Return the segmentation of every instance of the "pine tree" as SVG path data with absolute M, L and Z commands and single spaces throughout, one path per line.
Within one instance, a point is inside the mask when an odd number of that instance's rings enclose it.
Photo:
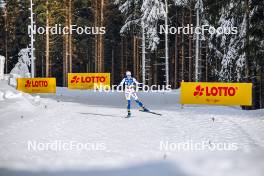
M 156 49 L 160 39 L 159 38 L 157 30 L 158 30 L 158 24 L 159 20 L 164 20 L 166 15 L 165 8 L 165 6 L 163 2 L 158 0 L 144 0 L 141 8 L 142 14 L 142 22 L 144 25 L 146 30 L 146 34 L 149 47 L 150 50 L 153 51 Z
M 6 24 L 7 34 L 6 32 L 7 46 L 5 50 L 6 50 L 8 57 L 7 59 L 9 63 L 8 67 L 8 71 L 10 71 L 14 66 L 18 59 L 18 53 L 20 49 L 25 48 L 28 46 L 29 40 L 28 33 L 27 31 L 28 27 L 27 25 L 29 21 L 29 12 L 28 7 L 29 9 L 29 2 L 27 1 L 9 0 L 7 1 L 6 2 L 6 17 L 7 21 Z
M 251 61 L 251 67 L 249 68 L 251 73 L 251 80 L 254 86 L 253 96 L 254 100 L 254 106 L 256 106 L 252 108 L 263 108 L 264 106 L 264 68 L 264 41 L 264 31 L 263 27 L 264 23 L 264 2 L 262 1 L 252 0 L 250 6 L 249 11 L 250 9 L 251 15 L 249 23 L 250 25 L 248 30 L 248 34 L 250 37 L 248 49 L 249 54 L 249 58 Z

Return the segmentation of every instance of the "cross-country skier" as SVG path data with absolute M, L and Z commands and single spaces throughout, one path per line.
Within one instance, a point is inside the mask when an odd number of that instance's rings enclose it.
M 143 103 L 140 101 L 139 100 L 137 95 L 135 91 L 135 86 L 139 86 L 140 84 L 136 79 L 131 76 L 131 72 L 129 71 L 126 72 L 126 77 L 121 81 L 120 86 L 123 86 L 125 83 L 125 95 L 127 102 L 127 109 L 128 113 L 127 117 L 131 117 L 131 97 L 134 98 L 135 101 L 141 109 L 141 110 L 145 112 L 149 112 L 149 110 L 148 109 L 144 107 Z

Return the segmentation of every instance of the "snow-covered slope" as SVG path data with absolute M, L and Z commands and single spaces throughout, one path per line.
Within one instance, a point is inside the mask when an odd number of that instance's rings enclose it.
M 0 176 L 17 175 L 21 176 L 36 175 L 77 176 L 81 175 L 90 176 L 98 175 L 103 176 L 107 175 L 114 176 L 154 176 L 158 175 L 169 176 L 201 176 L 232 176 L 236 175 L 243 176 L 262 176 L 264 172 L 264 111 L 242 111 L 239 107 L 205 106 L 186 106 L 182 109 L 178 104 L 179 92 L 175 91 L 170 93 L 139 93 L 143 101 L 147 106 L 164 115 L 160 117 L 150 114 L 140 112 L 135 109 L 131 110 L 133 117 L 129 119 L 122 118 L 126 115 L 126 104 L 122 93 L 96 93 L 88 91 L 69 90 L 65 88 L 58 88 L 57 95 L 31 95 L 19 93 L 4 82 L 0 82 L 0 121 Z M 73 141 L 84 144 L 86 143 L 103 144 L 103 148 L 99 150 L 72 150 L 68 151 L 62 150 L 57 150 L 36 151 L 28 149 L 28 141 L 35 141 L 39 143 L 51 143 L 55 141 L 61 141 L 67 143 Z M 193 151 L 160 150 L 161 141 L 173 144 L 186 143 L 200 143 L 205 141 L 211 144 L 221 143 L 237 145 L 237 151 L 212 151 L 208 150 L 200 151 Z

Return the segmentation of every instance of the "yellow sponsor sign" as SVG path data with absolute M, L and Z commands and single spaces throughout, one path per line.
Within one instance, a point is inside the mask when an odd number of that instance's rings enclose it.
M 69 73 L 68 76 L 68 88 L 71 89 L 94 89 L 97 85 L 97 87 L 104 86 L 110 86 L 110 73 Z
M 181 92 L 180 103 L 183 104 L 202 104 L 225 105 L 240 105 L 251 106 L 252 104 L 252 84 L 250 83 L 214 83 L 186 82 L 182 82 L 181 85 Z
M 56 78 L 17 78 L 17 90 L 27 93 L 56 93 Z

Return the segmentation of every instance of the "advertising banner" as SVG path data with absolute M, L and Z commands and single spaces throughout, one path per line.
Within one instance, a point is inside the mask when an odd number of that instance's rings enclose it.
M 17 90 L 27 93 L 56 93 L 56 78 L 17 78 Z
M 99 88 L 100 84 L 102 86 L 110 86 L 110 73 L 69 73 L 68 76 L 68 88 L 71 89 L 94 89 L 97 85 Z
M 252 84 L 250 83 L 217 83 L 195 82 L 182 82 L 181 85 L 181 92 L 180 103 L 183 104 L 201 104 L 224 105 L 240 105 L 251 106 L 252 104 Z

